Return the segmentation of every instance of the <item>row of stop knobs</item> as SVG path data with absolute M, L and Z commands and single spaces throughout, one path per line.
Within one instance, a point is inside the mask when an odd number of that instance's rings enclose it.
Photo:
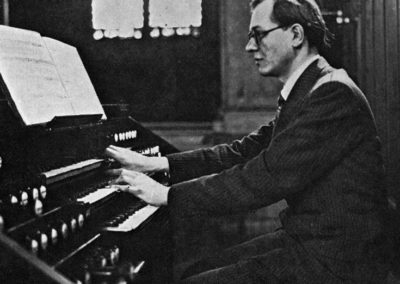
M 16 195 L 10 194 L 9 198 L 11 204 L 15 204 L 19 203 L 20 205 L 25 206 L 31 201 L 34 201 L 40 199 L 44 200 L 47 196 L 47 190 L 46 186 L 42 185 L 39 187 L 27 188 L 26 190 L 22 190 L 17 194 Z
M 6 196 L 0 200 L 0 231 L 3 231 L 7 226 L 8 228 L 18 223 L 23 222 L 25 218 L 29 218 L 33 215 L 34 216 L 39 216 L 43 213 L 44 201 L 47 197 L 47 189 L 43 184 L 39 187 L 28 188 L 17 192 L 10 193 Z
M 42 229 L 37 229 L 33 234 L 28 234 L 25 238 L 26 243 L 28 248 L 32 253 L 36 255 L 41 252 L 46 252 L 50 246 L 55 247 L 64 240 L 66 240 L 73 234 L 79 230 L 83 228 L 86 218 L 85 213 L 79 213 L 78 215 L 68 218 L 64 218 L 46 226 Z
M 121 132 L 110 135 L 115 143 L 125 141 L 132 140 L 136 138 L 137 136 L 137 131 L 135 130 L 131 130 L 129 131 Z
M 47 190 L 46 186 L 42 185 L 39 187 L 27 188 L 26 190 L 22 190 L 17 193 L 13 193 L 9 194 L 8 199 L 6 203 L 12 206 L 17 207 L 17 206 L 26 207 L 30 204 L 33 208 L 33 212 L 37 215 L 42 214 L 43 205 L 43 201 L 47 198 Z

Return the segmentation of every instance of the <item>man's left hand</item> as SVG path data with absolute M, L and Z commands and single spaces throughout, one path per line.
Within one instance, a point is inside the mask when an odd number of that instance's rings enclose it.
M 118 175 L 118 177 L 115 181 L 115 185 L 123 191 L 128 192 L 143 200 L 147 203 L 156 206 L 167 205 L 169 188 L 157 182 L 143 173 L 125 169 L 117 169 L 108 171 L 111 175 Z

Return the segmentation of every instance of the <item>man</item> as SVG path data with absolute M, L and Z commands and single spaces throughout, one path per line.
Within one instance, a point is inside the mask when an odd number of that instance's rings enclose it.
M 111 145 L 106 151 L 109 156 L 119 161 L 123 167 L 116 182 L 130 185 L 125 189 L 151 204 L 168 206 L 171 219 L 194 217 L 203 214 L 227 214 L 260 208 L 285 198 L 289 207 L 281 213 L 282 229 L 227 250 L 200 263 L 189 272 L 183 283 L 383 283 L 386 276 L 385 266 L 379 257 L 383 228 L 381 217 L 385 210 L 386 202 L 385 193 L 382 186 L 383 168 L 375 122 L 366 98 L 344 71 L 333 69 L 317 52 L 328 42 L 329 34 L 317 5 L 313 0 L 253 0 L 249 39 L 246 50 L 252 53 L 260 74 L 264 76 L 275 76 L 284 83 L 280 99 L 280 104 L 275 121 L 238 141 L 231 144 L 170 155 L 162 158 L 149 158 Z M 169 170 L 173 185 L 169 187 L 162 186 L 142 173 Z

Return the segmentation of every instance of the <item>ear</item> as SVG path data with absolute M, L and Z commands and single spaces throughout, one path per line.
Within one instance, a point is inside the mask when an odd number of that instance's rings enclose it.
M 291 29 L 293 36 L 292 41 L 292 45 L 294 48 L 298 48 L 302 46 L 305 40 L 304 28 L 299 24 L 295 23 L 297 24 L 293 24 L 290 29 Z

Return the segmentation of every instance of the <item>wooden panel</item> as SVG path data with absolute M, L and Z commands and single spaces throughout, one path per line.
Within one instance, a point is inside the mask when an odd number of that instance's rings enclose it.
M 361 69 L 358 73 L 360 77 L 361 86 L 368 98 L 376 118 L 379 133 L 383 143 L 384 156 L 388 175 L 388 189 L 390 194 L 400 203 L 400 117 L 400 84 L 399 80 L 400 70 L 400 27 L 399 0 L 366 0 L 361 3 L 361 35 L 360 37 L 362 41 L 359 45 L 362 50 L 360 51 L 361 57 L 358 65 Z
M 374 77 L 375 69 L 374 63 L 375 59 L 373 45 L 374 41 L 373 24 L 374 26 L 373 9 L 373 0 L 366 0 L 363 6 L 362 15 L 362 39 L 363 41 L 361 45 L 363 49 L 362 52 L 363 56 L 362 60 L 362 67 L 363 77 L 362 81 L 364 85 L 364 90 L 371 104 L 374 113 L 376 113 L 376 107 L 374 91 L 375 87 L 375 75 Z
M 377 123 L 380 127 L 379 128 L 380 134 L 385 146 L 384 151 L 385 157 L 387 157 L 387 137 L 386 118 L 387 120 L 386 112 L 381 110 L 386 110 L 386 92 L 385 88 L 386 76 L 386 67 L 385 52 L 386 48 L 385 43 L 385 21 L 384 0 L 375 0 L 373 8 L 374 14 L 374 28 L 373 32 L 374 38 L 373 44 L 374 60 L 374 74 L 373 78 L 369 78 L 375 80 L 375 85 L 373 91 L 374 96 L 376 96 L 375 105 L 377 109 L 376 116 Z
M 397 62 L 396 77 L 393 77 L 395 87 L 394 92 L 392 96 L 397 99 L 393 104 L 397 110 L 393 110 L 396 114 L 393 118 L 393 124 L 388 126 L 392 128 L 392 132 L 396 138 L 392 143 L 397 146 L 396 153 L 393 158 L 393 169 L 394 171 L 391 175 L 391 185 L 389 189 L 391 193 L 395 198 L 397 200 L 397 204 L 400 204 L 400 167 L 400 130 L 400 78 L 399 80 L 400 72 L 400 1 L 398 0 L 396 2 L 397 23 L 396 26 L 397 30 L 395 32 L 397 35 L 397 48 L 396 52 L 397 58 Z
M 398 69 L 399 61 L 399 55 L 398 51 L 399 47 L 398 28 L 398 0 L 385 0 L 385 28 L 386 50 L 386 93 L 387 97 L 386 102 L 387 116 L 386 120 L 387 124 L 387 150 L 390 156 L 387 162 L 387 169 L 390 177 L 389 182 L 389 187 L 390 191 L 395 190 L 400 183 L 400 174 L 400 165 L 399 161 L 400 153 L 400 135 L 399 126 L 400 101 L 398 85 L 399 75 Z

